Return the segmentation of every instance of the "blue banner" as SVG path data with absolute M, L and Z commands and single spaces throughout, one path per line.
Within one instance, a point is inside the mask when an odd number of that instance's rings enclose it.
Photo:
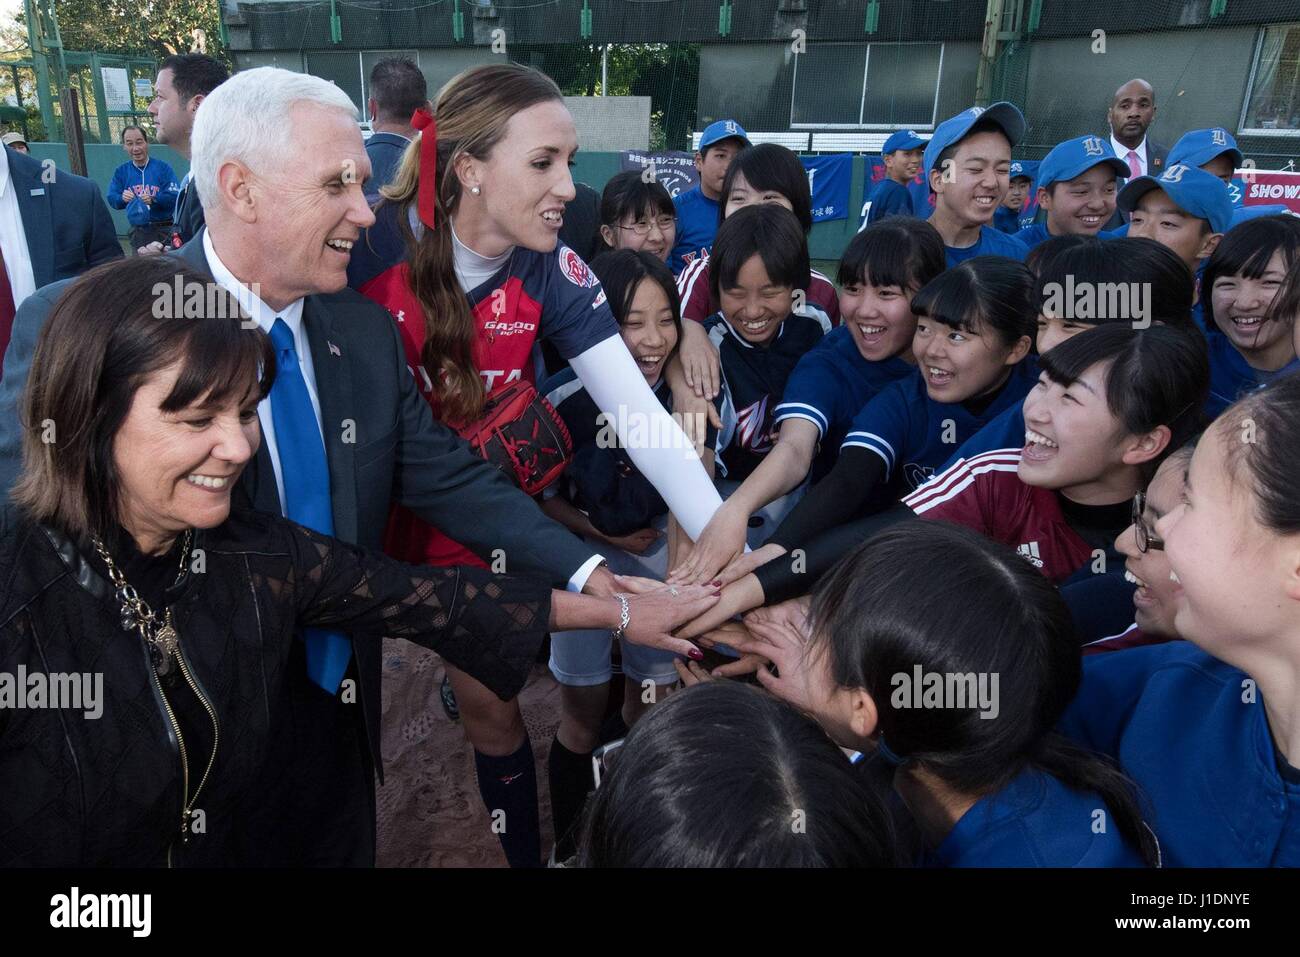
M 848 218 L 853 154 L 848 153 L 823 156 L 800 157 L 807 172 L 812 199 L 812 218 L 814 223 Z
M 675 197 L 681 192 L 689 190 L 698 184 L 699 176 L 694 164 L 694 153 L 679 151 L 623 151 L 621 158 L 621 170 L 643 170 L 648 167 L 653 169 L 655 178 L 665 187 L 671 196 Z

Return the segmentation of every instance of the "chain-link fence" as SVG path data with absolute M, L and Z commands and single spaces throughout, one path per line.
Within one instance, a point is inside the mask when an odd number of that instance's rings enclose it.
M 904 126 L 923 131 L 978 100 L 1008 98 L 1022 107 L 1030 123 L 1020 154 L 1036 159 L 1062 138 L 1106 130 L 1106 111 L 1115 90 L 1133 76 L 1148 79 L 1156 91 L 1158 114 L 1150 136 L 1167 145 L 1188 128 L 1221 126 L 1234 132 L 1261 167 L 1285 164 L 1300 146 L 1300 6 L 1293 0 L 1094 0 L 640 0 L 462 0 L 345 2 L 341 0 L 229 0 L 225 17 L 236 66 L 272 64 L 315 73 L 337 82 L 364 110 L 369 69 L 379 57 L 400 53 L 417 61 L 434 88 L 473 63 L 504 59 L 533 65 L 554 78 L 568 95 L 634 98 L 602 114 L 605 124 L 622 110 L 619 149 L 691 149 L 697 132 L 715 119 L 735 119 L 759 140 L 776 140 L 804 152 L 876 152 L 888 132 Z

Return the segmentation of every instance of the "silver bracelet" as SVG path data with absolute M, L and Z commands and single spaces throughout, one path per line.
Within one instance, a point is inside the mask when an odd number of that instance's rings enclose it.
M 622 639 L 626 630 L 630 623 L 630 614 L 628 596 L 625 594 L 617 593 L 613 596 L 620 602 L 621 606 L 620 622 L 617 628 L 613 630 L 611 634 L 614 639 Z

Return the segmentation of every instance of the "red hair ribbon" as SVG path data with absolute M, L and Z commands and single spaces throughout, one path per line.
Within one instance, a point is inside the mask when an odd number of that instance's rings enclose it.
M 411 126 L 421 132 L 419 178 L 417 204 L 417 209 L 420 220 L 429 229 L 436 228 L 437 166 L 437 138 L 436 121 L 431 111 L 426 107 L 421 107 L 414 112 L 411 119 Z

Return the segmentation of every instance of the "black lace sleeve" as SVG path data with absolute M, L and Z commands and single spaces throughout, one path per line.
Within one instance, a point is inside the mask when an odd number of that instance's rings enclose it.
M 293 564 L 297 626 L 336 629 L 358 636 L 404 638 L 432 650 L 479 681 L 505 701 L 519 694 L 549 626 L 550 584 L 541 578 L 497 575 L 483 569 L 462 566 L 448 567 L 406 565 L 376 552 L 318 534 L 284 520 L 281 527 Z

